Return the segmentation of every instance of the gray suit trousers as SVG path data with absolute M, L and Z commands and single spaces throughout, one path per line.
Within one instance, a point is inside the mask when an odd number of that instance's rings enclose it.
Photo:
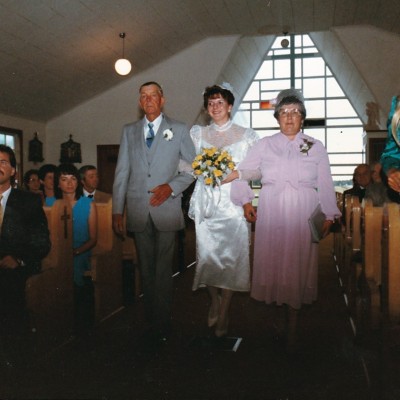
M 161 330 L 168 329 L 170 324 L 172 296 L 172 267 L 174 252 L 176 233 L 175 231 L 159 231 L 155 226 L 149 213 L 149 215 L 144 232 L 133 232 L 136 245 L 141 276 L 146 314 L 149 323 L 154 327 Z

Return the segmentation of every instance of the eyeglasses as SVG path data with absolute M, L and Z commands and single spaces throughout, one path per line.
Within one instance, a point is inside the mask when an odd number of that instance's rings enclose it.
M 293 118 L 297 118 L 302 116 L 302 112 L 298 109 L 281 109 L 278 114 L 281 117 L 287 118 L 289 115 L 293 117 Z
M 1 166 L 5 166 L 10 165 L 10 162 L 6 160 L 0 160 L 0 164 Z

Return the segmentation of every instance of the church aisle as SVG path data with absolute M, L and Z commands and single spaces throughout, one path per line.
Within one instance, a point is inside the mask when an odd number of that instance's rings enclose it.
M 1 377 L 0 398 L 21 399 L 128 399 L 139 400 L 168 399 L 203 400 L 207 399 L 300 400 L 373 399 L 361 359 L 353 344 L 353 336 L 331 252 L 332 237 L 321 242 L 319 298 L 315 304 L 302 310 L 299 322 L 299 345 L 295 354 L 288 355 L 283 347 L 273 339 L 270 308 L 249 298 L 248 294 L 235 294 L 231 310 L 230 336 L 241 337 L 242 341 L 236 352 L 223 350 L 210 338 L 211 333 L 206 322 L 209 303 L 207 292 L 203 289 L 192 293 L 191 286 L 194 270 L 194 266 L 176 277 L 171 339 L 158 349 L 150 349 L 143 345 L 143 312 L 141 300 L 112 316 L 100 325 L 91 339 L 87 341 L 74 340 L 39 359 L 33 365 Z M 188 232 L 186 245 L 192 253 L 187 258 L 193 257 L 192 233 Z

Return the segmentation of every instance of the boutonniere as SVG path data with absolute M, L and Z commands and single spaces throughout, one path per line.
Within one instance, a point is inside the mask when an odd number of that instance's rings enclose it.
M 303 143 L 299 145 L 300 149 L 300 152 L 308 155 L 309 150 L 311 149 L 315 142 L 311 140 L 305 139 L 303 139 Z
M 166 129 L 165 131 L 164 129 L 163 136 L 166 141 L 171 141 L 173 137 L 173 133 L 171 129 Z

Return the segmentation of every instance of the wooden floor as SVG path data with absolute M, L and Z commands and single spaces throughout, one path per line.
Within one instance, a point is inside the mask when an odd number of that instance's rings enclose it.
M 298 350 L 293 354 L 287 354 L 284 348 L 273 339 L 271 308 L 249 298 L 248 294 L 235 294 L 231 310 L 230 336 L 242 339 L 236 351 L 230 350 L 226 342 L 213 341 L 206 323 L 209 301 L 206 290 L 191 291 L 194 266 L 174 278 L 173 329 L 171 339 L 155 352 L 143 346 L 143 305 L 140 299 L 111 316 L 98 326 L 94 335 L 88 342 L 74 339 L 27 362 L 25 368 L 1 376 L 0 399 L 7 399 L 188 399 L 273 400 L 400 399 L 399 345 L 394 341 L 385 341 L 385 335 L 395 334 L 396 329 L 369 328 L 367 322 L 368 306 L 358 291 L 353 293 L 347 307 L 343 293 L 344 271 L 338 271 L 332 252 L 333 240 L 331 235 L 320 244 L 319 299 L 314 305 L 301 309 Z M 189 227 L 185 240 L 185 265 L 194 263 L 194 228 Z

